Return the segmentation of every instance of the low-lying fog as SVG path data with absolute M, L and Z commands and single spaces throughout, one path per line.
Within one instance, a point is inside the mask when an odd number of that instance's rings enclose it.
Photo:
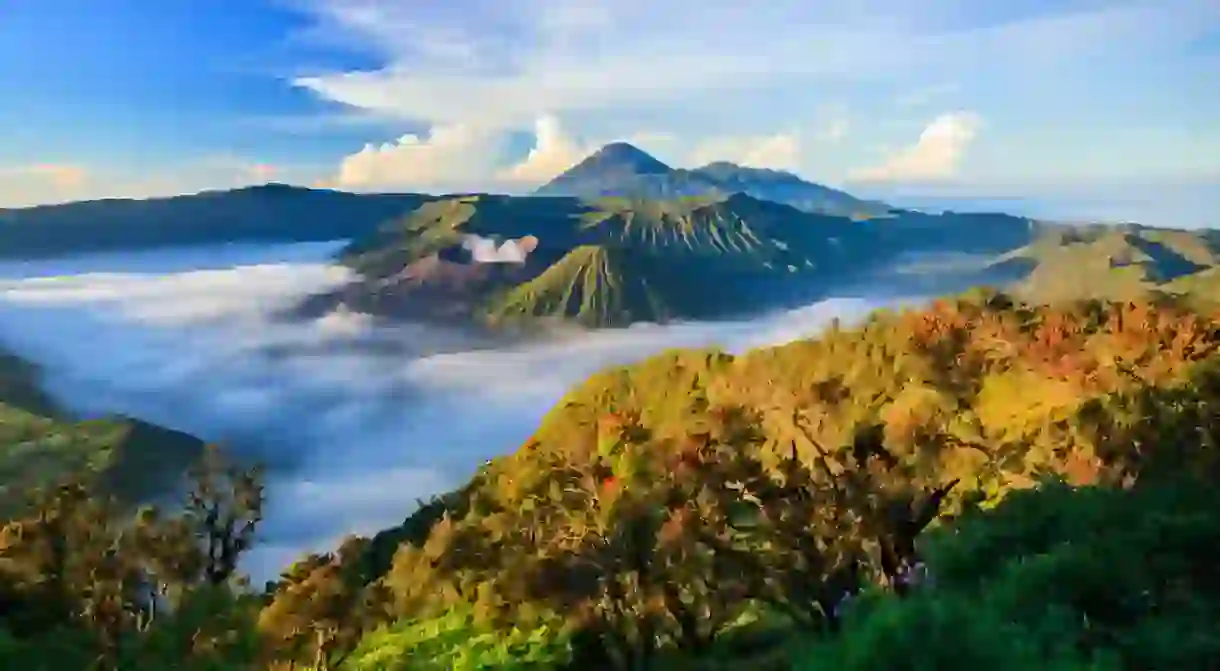
M 786 341 L 817 332 L 835 316 L 851 322 L 877 307 L 918 299 L 896 276 L 804 308 L 741 322 L 650 325 L 594 333 L 554 343 L 471 349 L 455 334 L 422 327 L 382 327 L 361 316 L 333 314 L 320 320 L 289 322 L 275 316 L 299 297 L 343 283 L 348 272 L 325 261 L 342 243 L 196 248 L 0 264 L 0 345 L 46 367 L 48 389 L 69 407 L 91 414 L 120 411 L 227 444 L 272 465 L 263 544 L 246 568 L 260 578 L 268 577 L 302 551 L 326 548 L 347 532 L 369 533 L 401 521 L 420 499 L 458 485 L 486 458 L 515 449 L 566 390 L 600 368 L 636 360 L 669 347 L 719 345 L 733 351 Z

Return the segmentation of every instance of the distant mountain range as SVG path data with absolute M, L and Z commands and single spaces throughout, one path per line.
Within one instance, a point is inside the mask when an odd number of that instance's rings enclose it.
M 890 281 L 907 292 L 943 291 L 936 277 L 953 273 L 956 282 L 1012 285 L 1027 299 L 1037 301 L 1089 296 L 1119 297 L 1152 290 L 1210 296 L 1220 291 L 1216 235 L 1210 231 L 1174 231 L 1133 226 L 1063 226 L 1000 213 L 926 213 L 895 208 L 805 181 L 789 173 L 715 163 L 693 170 L 675 170 L 630 144 L 608 144 L 529 196 L 392 194 L 365 195 L 274 185 L 145 201 L 107 200 L 0 212 L 0 257 L 23 258 L 81 252 L 224 242 L 351 240 L 337 259 L 359 271 L 361 279 L 333 293 L 311 297 L 297 311 L 314 315 L 341 308 L 389 317 L 495 327 L 567 323 L 589 327 L 618 326 L 643 321 L 729 317 L 805 303 L 863 281 L 881 269 L 921 258 L 920 272 Z
M 78 253 L 234 242 L 317 242 L 358 237 L 375 231 L 378 225 L 432 198 L 421 194 L 359 194 L 270 184 L 261 186 L 156 199 L 109 199 L 14 209 L 0 209 L 0 258 L 24 259 Z
M 691 170 L 672 168 L 643 151 L 627 143 L 613 143 L 604 147 L 536 190 L 535 195 L 593 198 L 610 196 L 636 198 L 667 199 L 691 196 L 727 195 L 739 193 L 760 199 L 783 203 L 808 212 L 858 218 L 865 218 L 888 215 L 891 208 L 885 203 L 863 200 L 842 191 L 805 181 L 790 172 L 743 167 L 729 162 L 716 162 Z
M 833 276 L 850 274 L 874 241 L 867 228 L 849 219 L 808 213 L 783 204 L 737 194 L 658 199 L 474 196 L 432 201 L 385 227 L 377 236 L 354 243 L 340 257 L 366 279 L 310 305 L 321 312 L 341 304 L 358 311 L 412 318 L 471 320 L 491 326 L 540 319 L 566 320 L 590 327 L 684 318 L 707 318 L 739 313 L 744 305 L 775 305 L 810 300 Z M 479 243 L 501 251 L 502 260 L 477 259 L 471 248 Z

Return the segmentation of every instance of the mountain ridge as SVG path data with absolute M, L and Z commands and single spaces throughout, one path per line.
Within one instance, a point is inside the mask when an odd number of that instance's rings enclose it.
M 164 493 L 203 453 L 205 443 L 196 437 L 133 417 L 114 415 L 98 418 L 79 418 L 66 413 L 44 391 L 41 382 L 41 368 L 0 348 L 0 515 L 22 505 L 22 489 L 54 485 L 69 477 L 83 477 L 92 480 L 127 503 L 136 503 Z
M 719 195 L 742 193 L 761 199 L 784 203 L 809 212 L 862 218 L 887 215 L 891 208 L 885 203 L 863 200 L 842 191 L 807 181 L 789 171 L 748 167 L 721 160 L 692 169 L 673 168 L 631 144 L 619 142 L 606 145 L 533 191 L 531 195 L 593 198 L 610 196 L 665 199 L 677 197 Z
M 755 300 L 765 307 L 813 298 L 817 278 L 854 271 L 850 261 L 864 252 L 867 230 L 846 219 L 808 213 L 780 203 L 734 194 L 726 196 L 701 196 L 661 201 L 648 199 L 486 196 L 432 201 L 378 231 L 374 242 L 356 241 L 339 255 L 363 279 L 336 292 L 307 301 L 307 314 L 341 306 L 357 311 L 408 318 L 462 315 L 480 322 L 501 322 L 518 317 L 565 317 L 584 326 L 619 326 L 638 321 L 711 318 L 733 315 Z M 477 263 L 465 248 L 469 236 L 494 241 L 532 239 L 529 253 L 518 263 Z

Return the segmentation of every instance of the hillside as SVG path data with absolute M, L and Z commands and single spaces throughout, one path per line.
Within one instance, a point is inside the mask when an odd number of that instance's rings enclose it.
M 999 213 L 926 213 L 896 209 L 887 217 L 860 221 L 808 212 L 786 205 L 738 193 L 667 199 L 471 196 L 430 201 L 349 246 L 339 258 L 365 278 L 339 291 L 307 300 L 303 312 L 317 315 L 338 306 L 382 316 L 498 326 L 563 321 L 592 327 L 619 326 L 637 322 L 732 317 L 804 304 L 828 295 L 873 286 L 913 295 L 955 292 L 977 285 L 1001 287 L 1030 302 L 1049 303 L 1094 297 L 1128 300 L 1156 293 L 1188 295 L 1194 302 L 1220 300 L 1214 269 L 1220 259 L 1220 237 L 1210 231 L 1124 226 L 1050 224 Z M 475 259 L 470 235 L 491 251 L 507 241 L 518 259 Z M 626 171 L 655 171 L 651 157 L 636 155 Z M 530 250 L 521 254 L 515 241 L 530 240 Z
M 0 259 L 25 259 L 104 251 L 130 251 L 160 247 L 241 242 L 317 242 L 359 237 L 373 232 L 379 224 L 430 198 L 414 194 L 356 194 L 271 184 L 263 186 L 144 200 L 115 199 L 77 202 L 17 209 L 0 209 Z
M 1149 482 L 1183 472 L 1217 474 L 1209 438 L 1220 434 L 1214 410 L 1220 325 L 1178 308 L 1093 301 L 1053 308 L 1020 305 L 1001 294 L 983 292 L 912 313 L 878 313 L 863 327 L 736 356 L 717 351 L 677 351 L 595 375 L 559 402 L 520 449 L 487 465 L 460 496 L 443 503 L 451 518 L 438 524 L 439 510 L 428 509 L 392 537 L 413 539 L 414 547 L 376 558 L 391 588 L 412 613 L 442 614 L 485 588 L 502 596 L 505 609 L 529 611 L 548 606 L 522 603 L 532 593 L 562 613 L 581 613 L 581 600 L 602 594 L 596 586 L 564 592 L 562 575 L 577 581 L 581 565 L 552 563 L 554 543 L 574 532 L 625 543 L 616 552 L 647 552 L 657 589 L 676 579 L 707 601 L 705 617 L 727 604 L 714 598 L 745 566 L 706 578 L 691 577 L 697 561 L 701 524 L 729 525 L 711 490 L 725 486 L 777 515 L 812 515 L 757 523 L 797 543 L 819 537 L 829 552 L 863 552 L 879 580 L 891 569 L 851 536 L 868 528 L 867 516 L 835 519 L 830 511 L 797 513 L 803 504 L 765 495 L 762 482 L 781 488 L 812 478 L 816 492 L 831 496 L 833 478 L 910 503 L 934 491 L 947 491 L 937 511 L 947 520 L 981 503 L 986 507 L 1056 476 L 1075 486 L 1112 486 L 1143 478 Z M 659 538 L 633 550 L 616 532 L 657 508 L 670 511 L 656 522 L 691 544 L 672 549 Z M 592 540 L 589 545 L 565 546 L 567 552 L 628 571 L 630 558 L 601 555 Z M 843 576 L 826 567 L 815 589 L 841 589 Z M 731 630 L 731 612 L 703 622 Z M 1176 444 L 1177 426 L 1204 436 Z M 865 467 L 862 449 L 879 450 L 878 463 Z M 959 557 L 977 567 L 1001 558 Z M 530 593 L 533 579 L 556 588 Z M 1156 422 L 1131 422 L 1133 411 Z M 774 596 L 789 607 L 794 593 Z
M 490 668 L 808 671 L 940 668 L 1104 670 L 1207 667 L 1220 653 L 1214 633 L 1219 579 L 1212 549 L 1220 537 L 1220 518 L 1210 504 L 1220 469 L 1219 322 L 1171 303 L 1084 301 L 1052 307 L 1021 304 L 1002 293 L 979 291 L 914 311 L 877 313 L 862 326 L 736 356 L 718 351 L 674 351 L 595 375 L 562 398 L 519 449 L 487 463 L 462 489 L 425 504 L 399 527 L 304 557 L 263 588 L 244 587 L 236 568 L 261 519 L 261 480 L 232 470 L 207 470 L 182 512 L 125 519 L 70 491 L 4 527 L 0 577 L 0 656 L 24 668 L 166 669 L 275 669 L 306 666 L 348 671 Z M 176 608 L 154 611 L 144 594 L 166 594 Z M 602 263 L 601 252 L 583 251 L 586 274 Z M 92 609 L 100 593 L 122 609 Z
M 340 257 L 365 279 L 336 293 L 309 301 L 306 311 L 323 311 L 341 303 L 354 310 L 398 317 L 466 320 L 490 325 L 552 317 L 592 326 L 740 314 L 754 308 L 773 308 L 817 297 L 828 277 L 856 272 L 853 266 L 866 252 L 864 231 L 848 219 L 813 215 L 788 206 L 737 194 L 729 196 L 700 196 L 665 201 L 606 198 L 588 200 L 553 197 L 474 196 L 429 202 L 365 240 L 357 240 Z M 487 241 L 490 250 L 529 239 L 529 249 L 518 257 L 498 260 L 476 258 L 469 248 L 472 239 Z
M 742 167 L 728 162 L 715 162 L 693 170 L 673 169 L 629 143 L 613 143 L 602 148 L 536 190 L 533 194 L 541 196 L 564 196 L 585 198 L 620 197 L 639 199 L 670 199 L 694 196 L 723 196 L 739 194 L 786 204 L 808 212 L 857 218 L 887 215 L 890 208 L 883 203 L 862 200 L 841 191 L 805 181 L 789 172 Z
M 202 453 L 203 443 L 194 437 L 132 418 L 114 417 L 81 421 L 62 412 L 41 390 L 36 367 L 10 354 L 0 352 L 0 512 L 12 511 L 25 489 L 52 484 L 73 473 L 96 477 L 101 485 L 131 503 L 161 493 Z
M 1013 287 L 1013 291 L 1026 300 L 1049 302 L 1088 297 L 1129 300 L 1146 295 L 1151 291 L 1189 295 L 1194 301 L 1212 301 L 1220 298 L 1209 278 L 1213 276 L 1220 257 L 1220 238 L 1211 230 L 1189 231 L 1151 228 L 1132 225 L 1118 226 L 1048 226 L 1034 242 L 999 257 L 994 265 L 1025 268 L 1025 278 Z

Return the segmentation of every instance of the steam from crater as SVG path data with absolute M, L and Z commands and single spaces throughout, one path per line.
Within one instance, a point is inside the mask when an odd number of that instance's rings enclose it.
M 527 257 L 538 246 L 538 239 L 532 235 L 528 235 L 521 238 L 506 241 L 498 246 L 494 239 L 471 234 L 463 237 L 462 248 L 470 252 L 472 261 L 476 263 L 513 263 L 520 264 L 525 262 Z

